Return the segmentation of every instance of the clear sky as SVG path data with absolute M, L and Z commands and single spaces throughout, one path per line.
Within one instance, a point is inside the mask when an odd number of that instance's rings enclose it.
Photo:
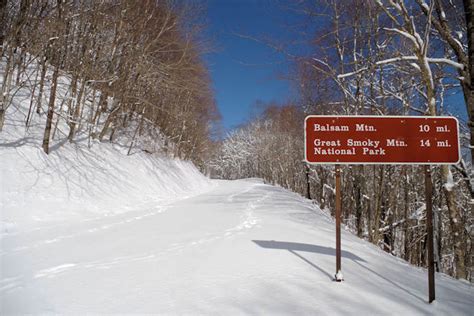
M 207 21 L 209 34 L 215 46 L 215 52 L 206 55 L 205 59 L 209 66 L 217 103 L 222 116 L 223 126 L 226 132 L 245 122 L 255 111 L 254 105 L 257 100 L 283 102 L 292 98 L 293 94 L 288 81 L 281 79 L 282 75 L 286 74 L 289 67 L 289 63 L 284 55 L 261 43 L 240 37 L 238 34 L 255 37 L 261 39 L 270 37 L 284 39 L 288 31 L 286 25 L 289 19 L 289 12 L 282 7 L 281 2 L 266 0 L 209 0 Z
M 294 27 L 298 28 L 298 24 L 302 25 L 301 16 L 285 8 L 286 4 L 294 4 L 293 0 L 207 0 L 207 32 L 214 46 L 214 51 L 204 56 L 209 67 L 217 104 L 222 116 L 222 123 L 225 133 L 245 122 L 258 110 L 254 106 L 257 100 L 266 102 L 273 101 L 282 103 L 295 98 L 295 94 L 289 81 L 282 79 L 292 67 L 287 57 L 262 43 L 245 38 L 238 35 L 249 36 L 259 39 L 288 44 L 295 40 Z M 461 93 L 447 98 L 446 108 L 453 114 L 465 119 L 466 115 L 464 103 Z M 286 50 L 300 51 L 305 49 L 305 44 L 295 45 L 286 46 Z

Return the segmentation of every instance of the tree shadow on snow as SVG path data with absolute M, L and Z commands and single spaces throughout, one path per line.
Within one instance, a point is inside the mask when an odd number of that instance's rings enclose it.
M 15 141 L 9 142 L 0 143 L 0 147 L 18 147 L 26 145 L 35 145 L 35 143 L 33 137 L 24 137 Z

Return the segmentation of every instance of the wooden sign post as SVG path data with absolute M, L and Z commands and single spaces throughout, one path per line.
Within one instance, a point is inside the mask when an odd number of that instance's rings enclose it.
M 455 117 L 375 116 L 307 116 L 305 122 L 305 159 L 308 164 L 335 164 L 336 202 L 336 270 L 335 281 L 342 281 L 341 256 L 341 233 L 340 226 L 342 209 L 341 202 L 341 164 L 417 164 L 424 165 L 425 181 L 426 213 L 428 242 L 428 271 L 429 299 L 430 303 L 435 299 L 432 208 L 432 192 L 431 165 L 446 164 L 457 164 L 460 159 L 460 150 L 458 132 L 458 121 Z
M 336 269 L 335 280 L 340 283 L 343 279 L 341 265 L 341 225 L 342 203 L 341 186 L 340 169 L 340 165 L 335 165 L 335 175 L 336 197 L 335 205 L 336 207 L 335 213 L 336 221 Z
M 432 187 L 431 168 L 428 164 L 425 168 L 425 189 L 426 211 L 427 231 L 428 241 L 427 239 L 428 263 L 428 274 L 429 296 L 429 303 L 435 300 L 435 282 L 434 271 L 435 273 L 434 264 L 434 256 L 433 233 L 433 224 L 432 201 Z

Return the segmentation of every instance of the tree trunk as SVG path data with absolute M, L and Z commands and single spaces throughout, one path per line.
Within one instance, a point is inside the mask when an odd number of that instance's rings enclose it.
M 454 189 L 445 184 L 444 186 L 443 186 L 447 205 L 449 213 L 449 217 L 451 229 L 451 233 L 453 234 L 454 250 L 454 261 L 456 270 L 455 274 L 457 278 L 461 278 L 466 279 L 467 275 L 465 263 L 465 252 L 466 248 L 464 234 L 464 227 L 463 222 L 460 211 L 458 207 L 454 193 Z M 442 168 L 442 174 L 443 182 L 452 177 L 450 174 L 450 167 L 443 165 Z
M 115 117 L 119 110 L 121 106 L 121 104 L 118 104 L 115 109 L 112 110 L 112 111 L 107 117 L 103 127 L 99 135 L 99 141 L 102 141 L 109 129 L 112 123 L 115 119 Z M 112 139 L 112 135 L 111 133 L 110 139 Z
M 39 114 L 41 113 L 42 100 L 44 87 L 44 83 L 46 74 L 47 68 L 46 62 L 47 58 L 45 55 L 42 59 L 42 67 L 40 79 L 40 83 L 38 96 L 36 109 L 36 113 Z
M 363 188 L 362 180 L 363 166 L 361 165 L 356 168 L 356 174 L 354 183 L 355 189 L 355 210 L 357 235 L 358 237 L 362 237 L 363 233 L 362 224 L 362 203 L 363 199 L 362 192 L 362 186 Z
M 311 200 L 310 187 L 310 169 L 308 165 L 305 166 L 305 170 L 306 188 L 306 198 L 310 200 Z
M 3 56 L 4 46 L 5 35 L 6 23 L 6 10 L 7 0 L 0 0 L 0 56 Z
M 5 115 L 9 102 L 11 79 L 13 75 L 14 59 L 14 53 L 11 45 L 7 54 L 7 60 L 3 76 L 3 82 L 0 91 L 0 132 L 2 131 L 4 123 Z
M 32 88 L 31 94 L 30 103 L 28 112 L 25 124 L 27 131 L 28 129 L 33 107 L 34 102 L 34 98 L 37 85 L 36 83 L 38 82 L 39 69 L 36 69 L 35 74 L 33 89 Z
M 468 85 L 469 89 L 469 93 L 466 97 L 467 106 L 467 110 L 469 118 L 468 126 L 470 131 L 470 140 L 471 162 L 474 163 L 474 0 L 463 0 L 465 14 L 466 20 L 467 31 L 468 47 L 469 72 L 471 80 L 469 80 Z
M 2 131 L 4 123 L 5 117 L 5 110 L 2 108 L 0 108 L 0 132 Z
M 383 200 L 383 193 L 384 171 L 384 165 L 379 166 L 379 176 L 378 180 L 374 171 L 374 191 L 375 195 L 374 216 L 372 226 L 373 224 L 373 229 L 372 242 L 378 245 L 380 237 L 380 231 L 379 233 L 381 214 L 382 216 L 383 206 L 382 204 Z
M 454 243 L 454 260 L 456 268 L 456 278 L 466 278 L 465 255 L 465 241 L 463 240 L 464 230 L 460 211 L 456 202 L 457 198 L 453 188 L 448 187 L 448 182 L 452 177 L 449 166 L 443 165 L 441 168 L 442 179 L 445 184 L 444 186 L 444 190 L 449 216 Z M 426 60 L 426 56 L 422 54 L 418 53 L 418 56 L 420 60 L 421 68 L 422 76 L 425 84 L 427 100 L 428 101 L 427 108 L 430 116 L 437 116 L 436 103 L 436 95 L 434 83 L 430 69 L 424 69 L 430 67 Z M 470 98 L 474 97 L 471 90 Z M 472 56 L 474 59 L 474 51 Z M 469 128 L 474 128 L 474 125 Z M 471 138 L 474 134 L 471 133 Z
M 55 102 L 56 96 L 57 84 L 59 73 L 59 68 L 60 67 L 56 66 L 53 73 L 52 84 L 49 102 L 47 115 L 47 119 L 44 133 L 43 142 L 42 146 L 45 153 L 49 155 L 49 145 L 51 129 L 53 118 Z
M 69 142 L 72 142 L 75 135 L 76 130 L 77 122 L 80 118 L 80 111 L 82 103 L 82 99 L 83 97 L 86 84 L 86 80 L 84 80 L 79 91 L 79 92 L 75 106 L 74 112 L 72 118 L 69 123 L 70 129 L 68 137 Z
M 404 194 L 404 221 L 405 219 L 404 226 L 404 259 L 408 262 L 410 257 L 409 244 L 409 222 L 410 224 L 409 216 L 408 211 L 409 213 L 409 187 L 408 189 L 409 179 L 407 170 L 407 166 L 403 166 L 403 173 L 405 180 L 405 185 L 403 186 Z

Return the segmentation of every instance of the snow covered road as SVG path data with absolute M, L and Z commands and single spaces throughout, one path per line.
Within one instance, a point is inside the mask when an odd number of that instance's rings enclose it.
M 263 184 L 257 180 L 215 181 L 214 189 L 194 197 L 157 206 L 146 203 L 135 210 L 110 216 L 103 216 L 40 226 L 3 235 L 1 241 L 0 315 L 47 312 L 64 314 L 103 313 L 216 314 L 295 314 L 397 314 L 432 314 L 470 315 L 474 309 L 474 290 L 471 284 L 457 281 L 444 275 L 437 275 L 437 302 L 427 305 L 427 271 L 415 268 L 344 231 L 342 237 L 344 283 L 333 282 L 335 259 L 333 222 L 327 215 L 297 195 L 283 189 Z

